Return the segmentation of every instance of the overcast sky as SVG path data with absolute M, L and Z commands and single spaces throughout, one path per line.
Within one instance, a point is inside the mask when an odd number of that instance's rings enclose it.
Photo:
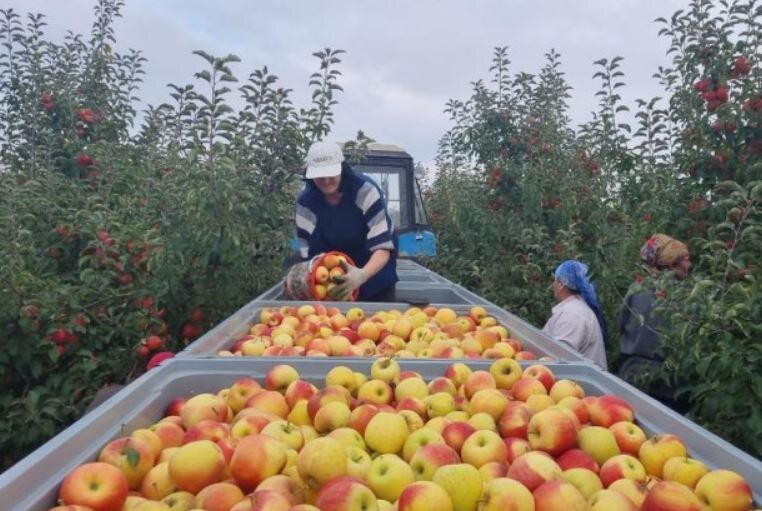
M 622 96 L 632 105 L 637 98 L 649 98 L 661 92 L 652 76 L 658 65 L 667 63 L 665 39 L 657 37 L 656 16 L 667 16 L 688 4 L 688 0 L 510 0 L 393 0 L 377 1 L 291 0 L 287 1 L 203 0 L 128 0 L 116 25 L 117 51 L 138 48 L 148 60 L 145 81 L 140 96 L 145 103 L 160 104 L 168 99 L 166 83 L 186 84 L 193 81 L 193 73 L 203 66 L 201 59 L 190 53 L 198 48 L 219 56 L 235 52 L 242 60 L 233 70 L 242 82 L 251 71 L 265 65 L 281 78 L 282 85 L 294 89 L 297 107 L 308 105 L 307 79 L 318 61 L 310 54 L 324 47 L 344 49 L 342 87 L 332 139 L 351 139 L 359 128 L 378 141 L 404 146 L 417 161 L 432 162 L 439 137 L 449 126 L 443 105 L 450 98 L 464 99 L 470 94 L 470 82 L 480 78 L 487 79 L 494 46 L 509 46 L 512 71 L 538 72 L 543 63 L 543 55 L 552 47 L 562 54 L 563 68 L 573 89 L 570 114 L 576 124 L 587 121 L 596 104 L 592 62 L 602 57 L 623 56 L 627 86 Z M 91 25 L 93 0 L 0 0 L 0 6 L 23 12 L 42 12 L 48 16 L 48 35 L 59 42 L 67 30 L 88 34 Z

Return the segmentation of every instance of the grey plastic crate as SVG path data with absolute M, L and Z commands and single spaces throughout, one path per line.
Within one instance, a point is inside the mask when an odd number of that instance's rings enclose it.
M 458 288 L 454 284 L 430 280 L 426 281 L 420 279 L 428 276 L 418 274 L 419 280 L 400 280 L 396 285 L 396 301 L 401 303 L 422 304 L 436 303 L 447 304 L 472 304 L 487 305 L 489 302 L 462 288 Z M 256 300 L 287 300 L 282 284 L 278 284 L 257 297 Z
M 297 306 L 314 302 L 275 301 L 271 302 L 254 300 L 187 347 L 179 356 L 213 356 L 221 350 L 231 347 L 236 340 L 246 334 L 252 324 L 256 323 L 262 309 L 290 305 Z M 512 336 L 522 342 L 524 349 L 531 351 L 538 356 L 546 356 L 559 361 L 568 361 L 580 363 L 593 363 L 564 343 L 552 339 L 528 323 L 502 309 L 492 306 L 483 306 L 490 316 L 494 316 L 498 322 L 508 328 Z M 336 302 L 321 302 L 327 306 L 336 306 L 343 312 L 353 307 L 359 307 L 370 313 L 382 310 L 403 309 L 410 305 L 402 303 Z M 440 304 L 451 308 L 461 315 L 467 313 L 473 305 L 469 304 L 464 305 Z
M 106 443 L 135 429 L 148 426 L 160 418 L 165 408 L 175 397 L 215 391 L 230 385 L 237 379 L 244 376 L 262 378 L 274 363 L 288 363 L 297 369 L 303 378 L 322 385 L 326 373 L 336 365 L 336 361 L 327 359 L 221 359 L 213 360 L 191 359 L 174 359 L 159 369 L 148 372 L 0 476 L 0 502 L 4 511 L 43 511 L 52 506 L 56 498 L 58 486 L 67 473 L 80 464 L 94 460 L 100 450 Z M 762 463 L 723 440 L 672 411 L 626 383 L 589 365 L 571 364 L 547 364 L 557 377 L 572 379 L 582 385 L 588 395 L 613 394 L 621 396 L 633 406 L 638 423 L 650 435 L 669 432 L 681 437 L 692 456 L 702 461 L 712 468 L 723 468 L 733 470 L 744 476 L 751 486 L 757 503 L 762 499 Z M 442 375 L 449 363 L 425 361 L 403 360 L 400 366 L 405 370 L 415 370 L 427 379 Z M 341 361 L 355 370 L 367 373 L 372 362 L 366 358 Z M 490 361 L 467 361 L 472 368 L 488 368 Z

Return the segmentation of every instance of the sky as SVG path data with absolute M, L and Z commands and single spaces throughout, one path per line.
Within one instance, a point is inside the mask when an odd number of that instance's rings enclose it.
M 443 108 L 448 99 L 467 99 L 473 80 L 488 79 L 494 46 L 508 46 L 512 71 L 539 72 L 551 47 L 559 52 L 571 90 L 570 115 L 575 124 L 585 123 L 596 106 L 597 82 L 592 78 L 595 59 L 622 55 L 626 86 L 622 95 L 627 103 L 661 94 L 653 75 L 659 65 L 667 64 L 667 40 L 657 37 L 656 17 L 667 17 L 688 4 L 688 0 L 387 0 L 383 1 L 295 0 L 127 0 L 115 25 L 118 52 L 138 48 L 147 59 L 145 81 L 139 95 L 144 104 L 159 104 L 168 100 L 167 83 L 194 83 L 193 73 L 204 67 L 202 60 L 191 52 L 199 48 L 219 57 L 233 52 L 243 60 L 231 67 L 242 83 L 253 70 L 266 66 L 280 78 L 281 85 L 293 89 L 296 106 L 309 106 L 308 78 L 317 68 L 313 52 L 326 47 L 343 49 L 342 75 L 334 128 L 328 138 L 338 141 L 351 139 L 359 128 L 376 141 L 401 145 L 419 162 L 432 166 L 439 138 L 451 126 Z M 67 31 L 89 34 L 95 0 L 0 0 L 0 6 L 22 12 L 46 13 L 48 38 L 60 42 Z

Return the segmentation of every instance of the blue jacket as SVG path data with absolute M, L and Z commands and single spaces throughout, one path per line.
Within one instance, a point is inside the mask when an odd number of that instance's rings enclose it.
M 350 256 L 359 267 L 363 267 L 369 260 L 373 251 L 383 249 L 391 251 L 391 257 L 385 266 L 361 287 L 359 297 L 360 301 L 371 299 L 397 282 L 396 259 L 398 244 L 382 191 L 374 181 L 367 176 L 355 172 L 345 162 L 342 166 L 342 177 L 340 187 L 342 198 L 336 207 L 327 203 L 321 191 L 309 179 L 297 200 L 295 216 L 297 235 L 301 258 L 306 259 L 324 252 L 335 250 L 343 252 Z

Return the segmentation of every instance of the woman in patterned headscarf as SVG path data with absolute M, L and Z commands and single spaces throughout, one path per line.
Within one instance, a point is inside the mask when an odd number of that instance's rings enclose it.
M 639 287 L 629 292 L 624 301 L 618 320 L 620 336 L 619 376 L 631 383 L 639 383 L 650 379 L 648 375 L 659 370 L 664 360 L 660 352 L 659 319 L 651 313 L 656 297 L 655 290 Z M 684 243 L 664 234 L 653 234 L 642 247 L 640 253 L 642 262 L 647 266 L 647 270 L 654 278 L 658 278 L 662 272 L 670 271 L 674 277 L 681 280 L 687 277 L 691 265 L 689 249 Z M 678 402 L 675 397 L 675 389 L 664 385 L 655 388 L 652 384 L 649 393 L 669 406 L 679 410 L 686 408 L 686 403 Z
M 659 271 L 672 270 L 677 278 L 684 279 L 687 275 L 691 265 L 689 252 L 687 247 L 684 243 L 673 238 L 665 234 L 655 234 L 641 247 L 641 260 L 650 267 L 652 274 L 657 275 Z

